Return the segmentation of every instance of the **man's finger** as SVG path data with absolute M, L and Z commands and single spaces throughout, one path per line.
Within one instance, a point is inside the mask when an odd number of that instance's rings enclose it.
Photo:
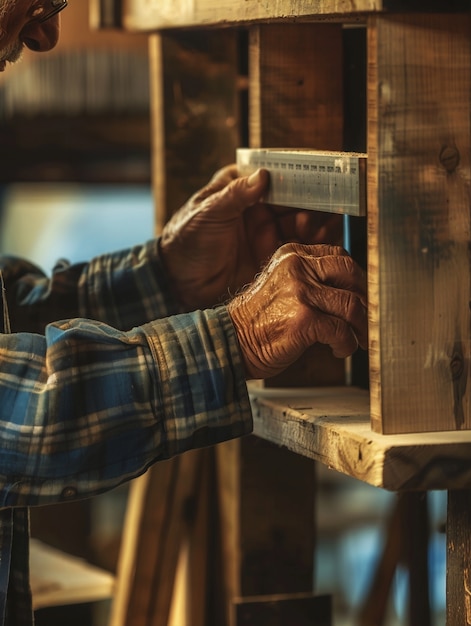
M 260 169 L 249 177 L 240 177 L 233 180 L 222 189 L 206 198 L 205 207 L 208 210 L 213 210 L 227 217 L 232 217 L 244 212 L 247 208 L 252 206 L 260 200 L 268 183 L 268 171 Z

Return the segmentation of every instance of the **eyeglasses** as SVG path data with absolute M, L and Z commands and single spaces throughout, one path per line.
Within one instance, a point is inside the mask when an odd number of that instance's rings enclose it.
M 41 12 L 36 19 L 38 22 L 42 23 L 48 20 L 68 6 L 68 0 L 45 0 L 42 4 L 42 8 Z

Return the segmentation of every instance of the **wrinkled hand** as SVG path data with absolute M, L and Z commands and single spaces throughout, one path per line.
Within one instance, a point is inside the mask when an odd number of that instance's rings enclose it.
M 311 345 L 317 342 L 330 345 L 335 356 L 343 358 L 353 353 L 358 347 L 367 348 L 367 324 L 365 276 L 363 271 L 342 248 L 326 245 L 307 246 L 299 244 L 286 244 L 277 251 L 261 274 L 244 292 L 235 297 L 228 307 L 239 341 L 247 378 L 267 378 L 281 372 L 298 358 Z
M 193 196 L 169 221 L 163 231 L 160 243 L 161 255 L 177 298 L 184 309 L 207 308 L 226 301 L 244 286 L 249 284 L 279 246 L 289 241 L 313 243 L 325 240 L 325 220 L 338 220 L 338 216 L 330 216 L 309 211 L 298 211 L 281 207 L 273 207 L 259 203 L 268 183 L 268 172 L 261 170 L 250 177 L 238 177 L 237 166 L 228 166 L 216 173 L 207 186 Z

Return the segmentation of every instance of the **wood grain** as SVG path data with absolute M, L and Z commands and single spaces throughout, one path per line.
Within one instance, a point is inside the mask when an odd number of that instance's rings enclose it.
M 343 103 L 342 30 L 340 24 L 294 24 L 284 23 L 251 27 L 249 38 L 249 142 L 251 148 L 306 148 L 318 150 L 341 150 L 343 143 Z M 328 346 L 316 345 L 307 350 L 301 358 L 281 374 L 267 381 L 268 386 L 298 386 L 343 384 L 345 380 L 345 361 L 334 358 Z M 324 225 L 327 231 L 325 242 L 342 245 L 343 241 L 342 218 L 336 219 L 318 211 L 317 218 L 320 229 Z
M 110 625 L 117 626 L 166 626 L 170 612 L 176 572 L 181 548 L 184 538 L 189 536 L 194 519 L 187 514 L 191 504 L 196 502 L 200 483 L 203 454 L 201 450 L 194 450 L 178 457 L 158 463 L 133 482 L 126 514 L 114 599 L 110 619 Z M 199 577 L 204 579 L 204 560 Z
M 235 161 L 235 151 L 238 144 L 237 39 L 234 31 L 197 31 L 199 32 L 155 35 L 151 38 L 150 47 L 153 130 L 152 134 L 153 178 L 156 208 L 156 229 L 158 233 L 170 216 L 185 203 L 190 196 L 205 185 L 218 168 Z
M 342 30 L 340 25 L 294 24 L 285 23 L 251 27 L 250 32 L 250 90 L 250 148 L 307 148 L 317 150 L 342 150 L 343 128 L 342 57 Z
M 368 223 L 371 411 L 373 429 L 386 434 L 471 428 L 469 395 L 470 297 L 470 205 L 469 182 L 471 62 L 469 14 L 463 15 L 442 15 L 384 16 L 372 18 L 368 30 Z
M 234 601 L 247 596 L 309 592 L 313 589 L 313 555 L 315 539 L 315 517 L 314 513 L 315 483 L 314 465 L 311 460 L 304 458 L 261 439 L 250 436 L 220 445 L 216 448 L 223 546 L 226 618 L 227 626 L 235 626 L 237 622 Z
M 432 0 L 425 5 L 422 0 L 319 0 L 315 2 L 311 0 L 271 0 L 267 3 L 255 0 L 183 0 L 118 0 L 123 4 L 123 23 L 129 30 L 145 30 L 189 26 L 198 26 L 238 24 L 263 20 L 290 20 L 294 18 L 358 20 L 365 13 L 388 11 L 404 12 L 411 11 L 466 11 L 468 6 L 465 0 Z M 117 0 L 101 0 L 107 4 L 119 1 Z
M 250 389 L 252 397 L 254 418 L 254 434 L 309 458 L 316 460 L 333 469 L 374 486 L 393 491 L 470 488 L 471 484 L 471 431 L 456 431 L 384 435 L 371 431 L 368 395 L 366 391 L 350 387 L 301 389 L 267 389 L 254 384 Z
M 162 29 L 175 27 L 237 24 L 269 19 L 280 19 L 288 20 L 297 17 L 310 17 L 317 16 L 358 14 L 367 11 L 374 11 L 381 8 L 381 0 L 321 0 L 315 3 L 310 0 L 270 0 L 270 2 L 260 2 L 256 0 L 222 0 L 218 3 L 214 0 L 146 0 L 123 0 L 123 24 L 130 30 Z
M 470 607 L 471 585 L 471 536 L 469 530 L 471 526 L 471 493 L 470 489 L 462 490 L 451 489 L 448 495 L 447 526 L 447 574 L 446 595 L 447 599 L 446 616 L 446 626 L 467 626 L 471 621 Z

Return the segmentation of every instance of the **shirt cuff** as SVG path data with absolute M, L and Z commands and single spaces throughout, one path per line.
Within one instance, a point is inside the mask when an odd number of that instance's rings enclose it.
M 155 375 L 156 405 L 162 413 L 168 456 L 173 456 L 190 449 L 211 445 L 250 433 L 253 429 L 252 413 L 236 334 L 226 307 L 219 307 L 215 309 L 177 315 L 145 325 L 142 329 L 146 335 L 155 363 L 150 365 Z

